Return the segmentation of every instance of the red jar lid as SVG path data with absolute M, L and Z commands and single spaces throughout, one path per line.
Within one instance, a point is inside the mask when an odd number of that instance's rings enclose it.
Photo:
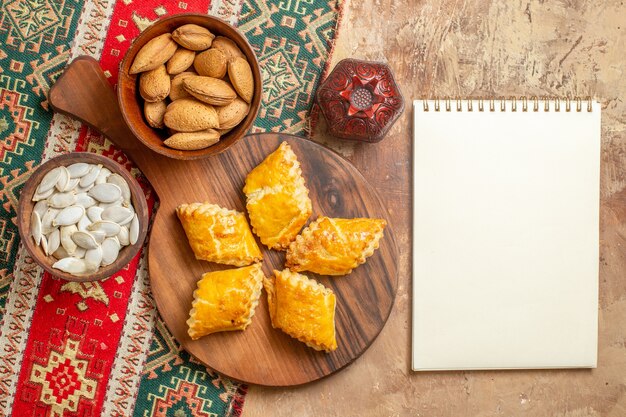
M 391 70 L 387 64 L 353 59 L 345 59 L 339 62 L 327 78 L 320 86 L 317 93 L 317 101 L 326 120 L 330 133 L 334 136 L 346 139 L 370 142 L 377 142 L 381 140 L 404 110 L 404 102 Z

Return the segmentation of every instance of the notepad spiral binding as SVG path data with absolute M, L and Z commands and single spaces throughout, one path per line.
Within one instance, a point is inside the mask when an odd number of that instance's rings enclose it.
M 547 112 L 552 111 L 561 112 L 561 103 L 565 103 L 563 107 L 566 112 L 572 111 L 572 103 L 576 112 L 581 112 L 585 106 L 587 112 L 592 112 L 592 97 L 583 98 L 579 97 L 570 98 L 548 97 L 539 97 L 535 96 L 529 97 L 523 96 L 519 97 L 477 98 L 469 98 L 465 99 L 448 97 L 444 98 L 435 98 L 423 100 L 423 105 L 424 111 L 430 111 L 431 103 L 434 111 L 438 112 L 443 110 L 449 112 L 456 108 L 456 112 L 465 111 L 473 112 L 476 108 L 479 112 L 488 111 L 494 112 L 498 109 L 502 112 L 509 110 L 514 112 L 518 111 L 518 105 L 522 112 L 532 111 L 537 112 L 542 111 Z M 453 102 L 457 105 L 453 108 Z

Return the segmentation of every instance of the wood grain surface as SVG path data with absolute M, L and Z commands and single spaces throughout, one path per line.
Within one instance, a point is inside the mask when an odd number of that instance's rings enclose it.
M 96 61 L 87 57 L 72 62 L 50 92 L 50 102 L 55 110 L 78 118 L 95 127 L 107 131 L 107 135 L 133 159 L 151 182 L 159 198 L 159 207 L 151 229 L 148 253 L 149 272 L 153 295 L 165 323 L 184 348 L 210 367 L 228 376 L 251 383 L 274 386 L 298 385 L 321 378 L 345 367 L 363 353 L 381 331 L 391 311 L 397 287 L 397 254 L 393 231 L 393 222 L 374 190 L 355 168 L 334 152 L 306 139 L 280 134 L 260 134 L 249 136 L 236 143 L 223 153 L 206 159 L 190 161 L 171 159 L 153 152 L 139 143 L 122 122 L 118 124 L 119 111 L 115 97 Z M 298 156 L 313 205 L 313 219 L 321 214 L 333 217 L 368 217 L 385 218 L 388 222 L 380 247 L 368 261 L 346 276 L 329 278 L 307 273 L 335 291 L 337 297 L 336 320 L 338 349 L 331 353 L 317 352 L 271 327 L 265 294 L 250 325 L 244 332 L 228 332 L 215 334 L 193 341 L 188 337 L 186 324 L 196 283 L 204 272 L 225 269 L 229 267 L 195 259 L 174 210 L 180 204 L 207 201 L 231 209 L 245 211 L 245 197 L 242 192 L 246 174 L 278 147 L 282 141 L 287 141 Z M 264 250 L 263 270 L 268 276 L 273 269 L 284 269 L 284 253 Z
M 149 268 L 152 291 L 160 313 L 174 336 L 189 352 L 212 368 L 228 376 L 254 384 L 282 386 L 300 384 L 321 378 L 349 364 L 366 349 L 383 327 L 392 306 L 396 287 L 396 254 L 392 228 L 386 228 L 380 247 L 368 261 L 344 277 L 323 277 L 310 273 L 305 273 L 333 290 L 337 297 L 336 318 L 337 350 L 331 353 L 317 352 L 280 331 L 271 328 L 265 292 L 249 327 L 243 332 L 226 332 L 210 335 L 193 342 L 188 335 L 186 323 L 196 283 L 204 272 L 227 269 L 228 267 L 195 259 L 175 212 L 178 204 L 205 201 L 245 212 L 245 197 L 242 192 L 246 174 L 286 139 L 298 157 L 313 205 L 313 219 L 322 214 L 332 217 L 376 217 L 389 219 L 384 208 L 371 188 L 356 169 L 326 148 L 304 139 L 277 134 L 252 135 L 235 144 L 224 153 L 203 162 L 180 164 L 178 169 L 170 164 L 163 174 L 169 179 L 169 189 L 159 192 L 160 204 L 150 236 L 149 253 Z M 284 252 L 270 251 L 259 243 L 264 255 L 263 269 L 267 277 L 275 269 L 284 269 Z
M 399 288 L 392 314 L 380 336 L 358 361 L 343 371 L 321 381 L 287 390 L 250 386 L 242 417 L 322 416 L 529 417 L 621 417 L 626 415 L 626 226 L 626 91 L 626 35 L 626 3 L 617 0 L 525 1 L 482 0 L 362 0 L 347 2 L 332 61 L 350 57 L 389 62 L 406 100 L 430 96 L 496 97 L 517 95 L 593 96 L 602 103 L 601 215 L 599 344 L 598 369 L 590 370 L 495 371 L 416 373 L 410 371 L 411 260 L 410 255 L 411 213 L 411 112 L 407 110 L 380 144 L 352 144 L 330 138 L 321 124 L 312 138 L 333 148 L 354 163 L 381 195 L 394 220 L 399 252 Z

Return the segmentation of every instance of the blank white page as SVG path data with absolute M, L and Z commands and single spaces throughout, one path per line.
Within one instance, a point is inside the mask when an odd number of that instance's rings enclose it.
M 574 102 L 569 113 L 563 101 L 557 113 L 552 102 L 550 111 L 534 111 L 530 102 L 528 112 L 523 112 L 521 100 L 517 102 L 517 112 L 512 110 L 510 101 L 502 112 L 498 101 L 494 113 L 486 102 L 484 112 L 478 111 L 478 102 L 474 100 L 471 113 L 465 100 L 460 113 L 453 100 L 448 112 L 443 101 L 439 112 L 434 111 L 435 101 L 429 101 L 429 111 L 424 111 L 423 101 L 414 101 L 413 226 L 413 354 L 412 368 L 418 370 L 596 367 L 597 359 L 600 138 L 600 106 L 594 102 L 590 113 L 585 102 L 578 113 Z

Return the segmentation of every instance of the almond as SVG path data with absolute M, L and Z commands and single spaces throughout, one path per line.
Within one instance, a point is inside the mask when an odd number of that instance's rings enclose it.
M 225 55 L 220 50 L 212 48 L 199 54 L 195 57 L 194 66 L 199 75 L 212 77 L 215 78 L 221 78 L 225 76 L 227 71 L 227 60 Z
M 229 129 L 233 128 L 243 120 L 248 113 L 249 109 L 249 105 L 245 101 L 238 97 L 229 104 L 225 106 L 219 107 L 217 108 L 220 130 Z
M 172 75 L 175 75 L 181 73 L 189 68 L 193 64 L 195 57 L 195 52 L 184 48 L 178 48 L 172 57 L 168 60 L 167 65 L 167 72 Z
M 234 41 L 226 37 L 218 36 L 213 40 L 212 47 L 221 51 L 226 57 L 228 61 L 229 61 L 237 57 L 245 58 L 245 55 L 243 53 L 235 43 Z
M 176 29 L 172 34 L 173 39 L 182 46 L 193 51 L 202 51 L 212 46 L 212 42 L 215 37 L 208 29 L 194 24 L 186 24 Z
M 168 61 L 176 51 L 178 45 L 172 39 L 172 35 L 169 33 L 165 33 L 150 40 L 141 48 L 135 57 L 132 65 L 129 71 L 130 74 L 135 74 L 154 69 Z
M 192 75 L 198 75 L 194 72 L 187 71 L 189 72 L 183 72 L 179 74 L 172 78 L 169 98 L 173 101 L 182 98 L 186 98 L 193 97 L 183 88 L 183 79 Z
M 251 102 L 254 91 L 254 82 L 251 67 L 245 58 L 235 58 L 228 63 L 228 72 L 230 80 L 237 93 L 248 103 Z
M 187 133 L 176 133 L 164 141 L 165 145 L 172 148 L 182 150 L 196 150 L 205 148 L 219 142 L 220 134 L 216 130 L 208 129 L 203 131 Z
M 171 83 L 169 75 L 167 73 L 165 65 L 161 65 L 154 69 L 143 73 L 141 73 L 139 81 L 139 90 L 140 94 L 145 101 L 150 102 L 154 102 L 164 100 L 170 92 Z
M 144 102 L 144 114 L 148 125 L 154 128 L 164 128 L 163 118 L 167 107 L 165 101 L 159 101 L 157 102 Z
M 193 132 L 213 128 L 219 128 L 219 121 L 216 110 L 212 106 L 196 100 L 188 98 L 182 98 L 170 103 L 167 107 L 164 117 L 164 122 L 166 126 L 180 132 Z
M 183 83 L 184 89 L 199 100 L 209 104 L 220 106 L 226 105 L 233 101 L 237 96 L 237 94 L 233 88 L 226 82 L 222 80 L 210 77 L 200 76 L 191 76 L 184 78 Z

